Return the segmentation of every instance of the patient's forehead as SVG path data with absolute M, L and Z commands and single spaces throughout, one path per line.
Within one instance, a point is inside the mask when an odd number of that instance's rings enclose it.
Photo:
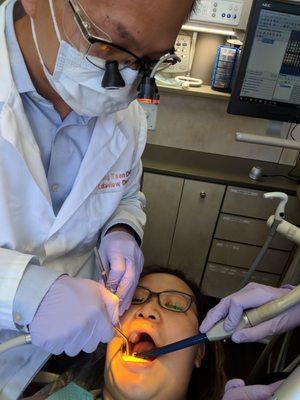
M 159 292 L 167 290 L 175 290 L 183 292 L 188 294 L 193 295 L 192 291 L 186 283 L 176 276 L 166 273 L 154 273 L 146 276 L 140 279 L 139 284 L 146 287 L 155 292 Z

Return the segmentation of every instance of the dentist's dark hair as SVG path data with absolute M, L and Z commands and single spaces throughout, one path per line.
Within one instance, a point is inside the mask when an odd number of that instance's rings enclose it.
M 205 355 L 201 363 L 200 368 L 194 368 L 191 378 L 186 399 L 189 400 L 220 400 L 223 394 L 226 381 L 226 377 L 224 369 L 224 354 L 222 344 L 218 342 L 207 342 L 205 345 Z M 203 295 L 199 287 L 196 282 L 186 276 L 184 272 L 166 267 L 153 266 L 145 268 L 142 273 L 141 278 L 151 274 L 162 273 L 173 275 L 177 277 L 181 280 L 186 283 L 193 293 L 196 300 L 197 314 L 199 325 L 205 317 L 210 308 L 209 306 L 207 297 Z

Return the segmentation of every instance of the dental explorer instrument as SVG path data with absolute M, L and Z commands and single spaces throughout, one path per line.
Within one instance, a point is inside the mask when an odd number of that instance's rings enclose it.
M 100 271 L 105 287 L 107 286 L 107 282 L 108 278 L 106 270 L 103 264 L 98 250 L 97 247 L 94 247 L 94 252 L 96 264 Z M 121 336 L 125 345 L 125 354 L 129 356 L 129 345 L 127 336 L 124 334 L 122 330 L 120 320 L 116 323 L 118 324 L 113 326 L 114 330 Z
M 188 347 L 208 341 L 217 341 L 226 339 L 232 336 L 235 331 L 245 328 L 253 327 L 263 322 L 278 316 L 300 302 L 300 285 L 299 285 L 282 297 L 267 303 L 257 308 L 245 311 L 244 312 L 242 319 L 236 330 L 228 332 L 224 330 L 223 323 L 224 325 L 224 319 L 219 322 L 205 334 L 199 334 L 168 345 L 147 351 L 139 352 L 133 355 L 140 358 L 149 359 Z

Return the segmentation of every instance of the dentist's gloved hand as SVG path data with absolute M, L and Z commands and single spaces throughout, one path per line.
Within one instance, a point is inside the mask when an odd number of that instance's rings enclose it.
M 277 382 L 270 385 L 261 385 L 245 386 L 244 380 L 238 379 L 234 379 L 227 382 L 225 389 L 225 393 L 222 400 L 267 400 L 277 389 L 281 385 L 283 381 Z
M 206 317 L 200 327 L 200 332 L 205 333 L 219 321 L 224 318 L 226 318 L 224 322 L 224 329 L 229 332 L 237 327 L 242 317 L 243 311 L 252 308 L 259 306 L 283 296 L 290 291 L 293 287 L 288 285 L 282 288 L 277 288 L 255 283 L 249 283 L 246 287 L 237 292 L 222 299 L 219 304 L 209 311 Z M 231 338 L 235 343 L 249 342 L 253 342 L 267 337 L 271 335 L 282 333 L 294 328 L 300 324 L 300 303 L 279 316 L 258 325 L 252 328 L 246 328 L 235 332 Z
M 109 271 L 107 284 L 107 288 L 117 295 L 120 300 L 120 315 L 122 315 L 129 307 L 143 267 L 144 259 L 142 252 L 135 239 L 131 234 L 123 231 L 114 231 L 107 234 L 101 241 L 99 249 L 100 255 L 105 268 Z
M 74 278 L 64 275 L 56 280 L 50 288 L 41 303 L 29 327 L 31 338 L 33 344 L 42 348 L 48 352 L 57 355 L 63 352 L 70 356 L 75 356 L 82 350 L 88 353 L 93 352 L 100 342 L 108 342 L 114 336 L 113 325 L 117 323 L 118 319 L 118 298 L 99 283 L 86 279 Z

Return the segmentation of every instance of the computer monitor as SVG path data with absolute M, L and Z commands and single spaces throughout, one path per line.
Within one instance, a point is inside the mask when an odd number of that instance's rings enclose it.
M 300 123 L 300 1 L 254 0 L 246 34 L 246 38 L 228 109 L 228 113 L 282 121 Z

